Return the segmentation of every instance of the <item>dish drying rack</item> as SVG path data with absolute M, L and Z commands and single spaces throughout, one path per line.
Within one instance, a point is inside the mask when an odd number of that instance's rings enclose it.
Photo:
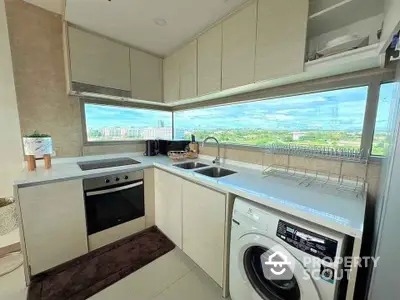
M 327 192 L 342 193 L 350 193 L 359 197 L 364 196 L 366 191 L 366 173 L 365 177 L 337 174 L 327 171 L 320 171 L 299 167 L 294 167 L 276 164 L 272 164 L 262 171 L 264 177 L 272 177 L 290 180 L 303 187 L 320 188 Z M 338 148 L 316 147 L 311 147 L 295 145 L 270 145 L 266 147 L 266 153 L 271 153 L 275 154 L 301 156 L 311 158 L 320 158 L 341 161 L 348 161 L 368 164 L 368 159 L 364 156 L 362 151 L 355 151 L 354 149 Z
M 364 155 L 364 152 L 361 150 L 356 150 L 352 148 L 337 147 L 337 148 L 332 147 L 308 146 L 298 145 L 294 144 L 284 145 L 271 144 L 264 147 L 266 153 L 285 155 L 302 156 L 312 158 L 320 158 L 333 160 L 348 161 L 364 163 L 368 163 L 367 159 L 368 155 Z

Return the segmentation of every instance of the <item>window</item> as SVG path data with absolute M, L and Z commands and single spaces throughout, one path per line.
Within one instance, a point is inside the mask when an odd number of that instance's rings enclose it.
M 371 154 L 375 156 L 382 156 L 386 154 L 390 144 L 389 120 L 390 116 L 390 110 L 393 100 L 393 98 L 396 94 L 397 83 L 387 83 L 381 85 L 379 99 L 376 121 L 374 138 L 373 139 L 373 143 L 372 150 Z
M 172 113 L 170 112 L 142 109 L 119 107 L 85 103 L 85 110 L 87 137 L 88 142 L 123 141 L 141 140 L 161 138 L 164 139 L 172 139 Z
M 344 147 L 358 149 L 360 148 L 368 90 L 368 86 L 358 87 L 310 94 L 276 99 L 263 100 L 255 102 L 174 112 L 175 128 L 175 138 L 189 138 L 190 134 L 195 134 L 198 140 L 202 140 L 209 135 L 215 136 L 223 143 L 263 146 L 267 144 L 286 144 L 293 143 L 310 146 Z

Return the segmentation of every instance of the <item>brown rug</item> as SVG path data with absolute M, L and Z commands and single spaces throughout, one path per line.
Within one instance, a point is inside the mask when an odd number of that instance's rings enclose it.
M 174 249 L 175 245 L 155 227 L 151 228 L 112 244 L 96 250 L 74 260 L 34 277 L 29 287 L 28 296 L 28 300 L 82 300 L 86 299 L 102 290 L 153 261 L 159 257 Z

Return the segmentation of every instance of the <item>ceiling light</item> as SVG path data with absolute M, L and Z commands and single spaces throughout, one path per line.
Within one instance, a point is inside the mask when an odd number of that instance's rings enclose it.
M 165 19 L 161 18 L 158 18 L 154 19 L 155 24 L 159 26 L 166 26 L 168 23 Z

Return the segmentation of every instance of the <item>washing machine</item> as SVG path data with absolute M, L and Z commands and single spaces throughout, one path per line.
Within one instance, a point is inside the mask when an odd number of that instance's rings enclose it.
M 334 300 L 343 298 L 343 292 L 346 287 L 345 273 L 341 259 L 346 251 L 346 236 L 323 227 L 274 210 L 241 198 L 236 198 L 234 206 L 231 233 L 229 288 L 232 300 Z

